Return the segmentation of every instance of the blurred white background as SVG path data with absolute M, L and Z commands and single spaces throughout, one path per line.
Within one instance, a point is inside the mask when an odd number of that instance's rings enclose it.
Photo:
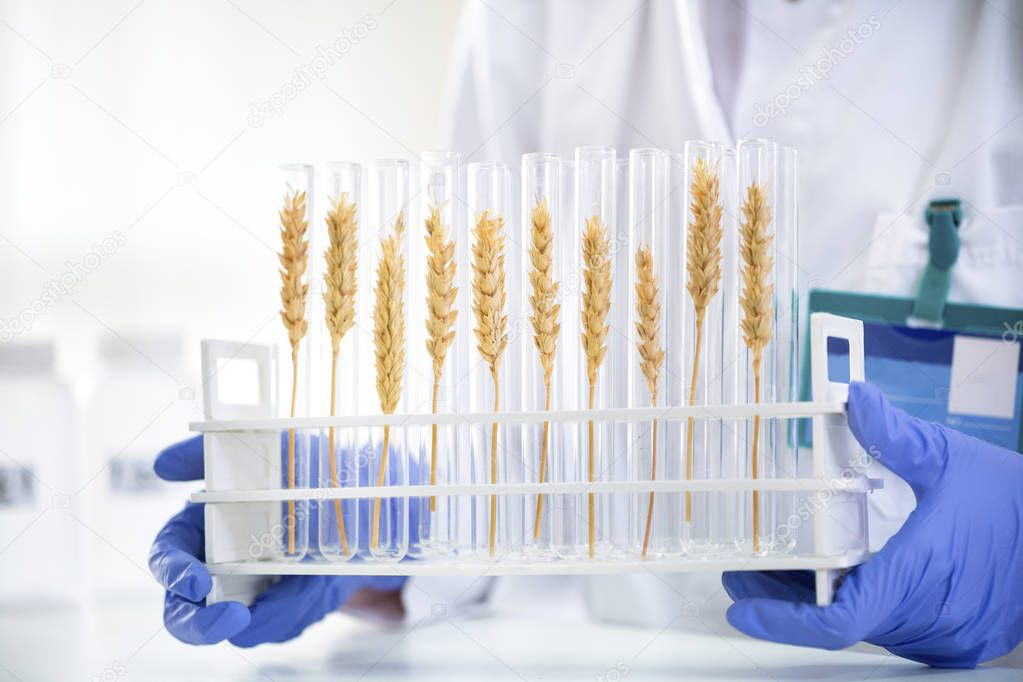
M 160 447 L 187 434 L 186 421 L 199 418 L 198 339 L 205 337 L 281 341 L 276 263 L 277 163 L 400 157 L 435 146 L 462 2 L 452 0 L 396 3 L 392 0 L 288 3 L 272 0 L 135 0 L 80 3 L 65 1 L 0 3 L 0 162 L 4 181 L 0 186 L 0 425 L 0 610 L 12 605 L 148 594 L 157 607 L 160 595 L 145 566 L 149 542 L 163 521 L 182 505 L 189 486 L 154 481 L 151 461 Z

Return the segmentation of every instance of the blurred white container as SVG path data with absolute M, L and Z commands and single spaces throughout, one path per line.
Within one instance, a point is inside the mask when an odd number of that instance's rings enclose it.
M 55 349 L 51 342 L 0 344 L 0 409 L 4 425 L 0 432 L 0 602 L 73 602 L 81 595 L 80 566 L 82 530 L 71 515 L 75 510 L 72 505 L 79 440 L 78 422 L 71 390 L 55 373 Z
M 155 584 L 148 571 L 148 552 L 155 535 L 168 518 L 182 508 L 188 490 L 196 484 L 173 484 L 162 481 L 154 475 L 153 462 L 159 450 L 190 435 L 186 423 L 200 417 L 197 383 L 184 369 L 187 365 L 184 356 L 184 338 L 173 333 L 132 336 L 108 336 L 100 341 L 98 352 L 102 369 L 85 406 L 86 464 L 75 498 L 88 508 L 81 521 L 88 526 L 90 591 L 101 596 L 153 590 Z

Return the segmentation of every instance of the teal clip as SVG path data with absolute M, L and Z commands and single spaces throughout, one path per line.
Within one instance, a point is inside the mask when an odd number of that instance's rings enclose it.
M 951 271 L 957 260 L 960 247 L 958 228 L 962 218 L 961 203 L 959 199 L 937 199 L 930 202 L 925 212 L 925 219 L 929 226 L 929 261 L 924 271 L 913 308 L 912 317 L 930 322 L 942 323 L 951 283 Z

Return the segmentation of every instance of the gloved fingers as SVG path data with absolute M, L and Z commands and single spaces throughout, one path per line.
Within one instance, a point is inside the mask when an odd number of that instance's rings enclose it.
M 203 505 L 188 504 L 183 510 L 170 519 L 158 533 L 150 550 L 149 565 L 154 576 L 164 588 L 188 600 L 198 601 L 205 597 L 211 587 L 211 578 L 202 560 L 204 555 Z
M 250 621 L 249 610 L 241 603 L 232 601 L 220 602 L 208 607 L 199 605 L 168 592 L 165 597 L 164 618 L 165 627 L 176 638 L 184 643 L 200 645 L 214 644 L 229 638 L 245 629 Z
M 162 479 L 170 481 L 188 481 L 202 479 L 204 475 L 203 452 L 203 436 L 199 435 L 166 447 L 158 454 L 154 463 L 154 471 Z
M 729 596 L 735 601 L 754 598 L 764 598 L 798 602 L 810 603 L 815 601 L 814 581 L 812 572 L 806 571 L 737 571 L 722 573 L 722 584 Z
M 861 446 L 881 463 L 910 484 L 918 498 L 928 489 L 934 486 L 947 466 L 949 457 L 948 432 L 941 426 L 912 417 L 902 410 L 890 404 L 881 391 L 870 383 L 854 382 L 849 385 L 848 420 L 851 431 Z
M 726 616 L 732 626 L 750 636 L 782 643 L 829 649 L 845 648 L 870 636 L 885 620 L 896 606 L 904 584 L 919 579 L 915 568 L 919 563 L 911 546 L 897 534 L 874 557 L 850 571 L 838 589 L 835 600 L 830 606 L 817 607 L 814 600 L 796 601 L 766 595 L 740 599 L 728 609 Z
M 230 638 L 232 644 L 242 647 L 250 647 L 269 642 L 282 642 L 297 636 L 305 627 L 319 619 L 320 615 L 314 615 L 315 610 L 320 609 L 325 613 L 338 608 L 357 587 L 358 581 L 337 581 L 342 588 L 342 593 L 332 593 L 329 589 L 332 578 L 325 576 L 304 576 L 292 575 L 283 577 L 258 596 L 249 610 L 251 616 L 249 625 L 245 630 Z M 351 585 L 345 594 L 345 585 Z

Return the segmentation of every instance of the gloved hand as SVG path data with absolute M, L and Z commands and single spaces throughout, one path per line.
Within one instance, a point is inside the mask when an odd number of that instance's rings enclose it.
M 205 549 L 203 505 L 189 503 L 160 530 L 151 549 L 149 563 L 152 573 L 165 589 L 164 623 L 170 633 L 183 642 L 193 644 L 213 644 L 226 639 L 236 646 L 249 647 L 268 642 L 282 642 L 298 636 L 304 629 L 340 607 L 354 593 L 363 588 L 382 591 L 398 591 L 406 579 L 401 576 L 284 576 L 259 596 L 251 607 L 230 600 L 203 607 L 202 602 L 211 589 L 211 577 L 204 565 Z M 196 480 L 203 478 L 203 441 L 201 435 L 168 447 L 158 455 L 154 468 L 159 477 L 172 481 Z
M 734 601 L 726 616 L 733 626 L 751 636 L 795 645 L 840 649 L 862 640 L 881 646 L 899 656 L 937 667 L 970 667 L 1010 652 L 1023 637 L 1023 456 L 935 424 L 921 421 L 892 406 L 878 389 L 869 384 L 853 383 L 849 387 L 848 424 L 861 446 L 911 485 L 918 504 L 898 533 L 876 555 L 847 574 L 831 606 L 816 607 L 812 577 L 805 572 L 725 573 L 722 583 Z

